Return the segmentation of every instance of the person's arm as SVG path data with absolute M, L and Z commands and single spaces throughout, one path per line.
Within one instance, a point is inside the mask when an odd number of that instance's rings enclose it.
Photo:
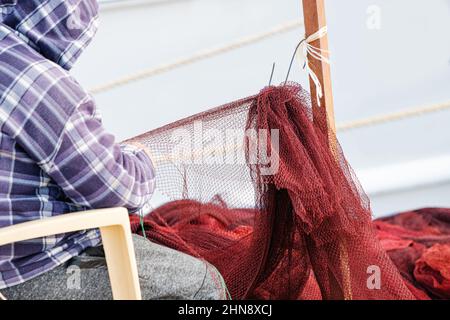
M 60 123 L 64 118 L 59 110 L 51 110 L 52 106 L 46 106 L 46 113 L 37 112 L 31 116 L 39 118 L 28 121 L 18 136 L 18 140 L 27 153 L 31 155 L 52 180 L 62 188 L 64 192 L 74 203 L 91 208 L 123 207 L 133 210 L 140 209 L 150 198 L 154 191 L 155 175 L 151 159 L 145 151 L 134 145 L 116 143 L 113 135 L 106 132 L 100 120 L 95 114 L 95 106 L 93 101 L 86 97 L 77 107 L 72 109 L 70 116 L 66 119 L 64 124 Z M 36 126 L 30 122 L 39 122 L 48 123 L 48 126 Z M 63 99 L 65 103 L 71 102 L 62 95 L 57 99 Z
M 89 116 L 89 106 L 82 106 L 76 110 L 69 120 L 62 137 L 60 146 L 50 163 L 46 164 L 46 171 L 74 202 L 93 208 L 118 207 L 125 207 L 132 210 L 139 209 L 149 200 L 154 190 L 155 179 L 153 166 L 148 154 L 142 149 L 130 144 L 116 144 L 113 136 L 107 133 L 98 119 Z

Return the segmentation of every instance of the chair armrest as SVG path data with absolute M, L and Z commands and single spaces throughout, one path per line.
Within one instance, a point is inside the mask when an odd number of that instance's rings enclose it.
M 49 218 L 22 223 L 8 227 L 0 228 L 0 246 L 11 243 L 53 235 L 96 228 L 100 228 L 108 269 L 114 299 L 123 300 L 140 300 L 141 296 L 135 256 L 127 210 L 123 208 L 112 208 L 71 213 Z

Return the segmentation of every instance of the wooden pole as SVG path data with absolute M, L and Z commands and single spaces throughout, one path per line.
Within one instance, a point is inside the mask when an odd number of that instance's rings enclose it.
M 320 103 L 320 108 L 317 100 L 316 89 L 314 82 L 310 80 L 310 89 L 314 120 L 319 124 L 326 123 L 326 128 L 321 128 L 326 131 L 329 138 L 329 144 L 330 148 L 335 154 L 337 145 L 334 113 L 334 109 L 330 66 L 326 62 L 318 60 L 313 57 L 308 57 L 309 66 L 317 76 L 322 86 L 323 94 Z M 333 270 L 329 270 L 331 285 L 334 286 L 332 296 L 326 298 L 333 299 L 339 299 L 352 300 L 351 278 L 347 245 L 344 238 L 338 244 L 339 248 L 341 279 L 342 286 L 337 282 L 333 283 L 334 274 Z M 322 27 L 327 26 L 324 0 L 302 0 L 303 8 L 305 31 L 305 38 L 316 32 Z M 326 35 L 310 44 L 324 51 L 328 51 L 328 36 Z
M 331 129 L 331 137 L 335 132 L 335 127 L 334 112 L 330 66 L 326 62 L 320 61 L 310 56 L 309 61 L 309 66 L 316 74 L 322 86 L 323 96 L 320 103 L 321 107 L 318 107 L 318 103 L 316 100 L 316 88 L 313 82 L 310 80 L 310 88 L 314 117 L 319 118 L 326 117 L 329 131 Z M 326 21 L 324 0 L 302 0 L 303 8 L 305 31 L 305 38 L 316 32 L 321 28 L 327 25 Z M 310 44 L 323 50 L 328 50 L 328 36 L 326 35 Z

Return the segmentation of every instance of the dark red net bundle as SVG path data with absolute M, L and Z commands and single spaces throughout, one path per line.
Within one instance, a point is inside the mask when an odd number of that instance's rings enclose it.
M 416 297 L 423 299 L 450 299 L 450 208 L 425 208 L 419 210 L 411 211 L 376 220 L 374 224 L 377 230 L 377 234 L 383 247 L 397 267 L 403 278 Z
M 283 86 L 266 88 L 256 95 L 177 122 L 132 139 L 147 145 L 155 156 L 158 192 L 167 197 L 166 202 L 144 218 L 146 236 L 154 241 L 206 260 L 215 266 L 222 274 L 233 299 L 413 299 L 414 297 L 394 265 L 383 250 L 373 228 L 368 201 L 344 156 L 333 134 L 329 133 L 324 119 L 313 119 L 309 96 L 298 84 L 288 84 Z M 139 217 L 132 217 L 133 232 L 141 232 Z

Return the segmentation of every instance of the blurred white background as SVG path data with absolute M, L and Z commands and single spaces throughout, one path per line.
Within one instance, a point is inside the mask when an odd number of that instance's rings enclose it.
M 332 73 L 337 123 L 343 122 L 429 104 L 450 101 L 450 0 L 327 0 L 326 4 L 332 65 Z M 97 37 L 72 72 L 87 89 L 136 72 L 187 57 L 199 51 L 233 42 L 237 39 L 266 31 L 286 22 L 303 19 L 300 0 L 114 0 L 101 5 L 101 24 Z M 272 64 L 276 62 L 274 82 L 279 83 L 283 81 L 293 49 L 303 36 L 303 27 L 256 44 L 107 92 L 95 96 L 103 116 L 106 127 L 121 140 L 224 103 L 256 93 L 268 83 Z M 338 134 L 345 153 L 370 197 L 375 217 L 427 206 L 450 206 L 450 110 L 372 127 L 360 128 Z M 306 77 L 297 64 L 291 74 L 291 79 L 309 88 Z

